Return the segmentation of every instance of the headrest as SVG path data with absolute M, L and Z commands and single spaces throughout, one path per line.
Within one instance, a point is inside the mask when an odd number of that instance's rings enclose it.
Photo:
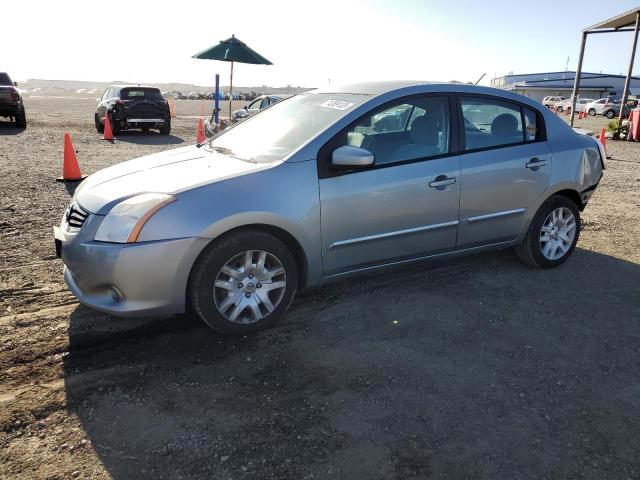
M 511 114 L 506 113 L 498 116 L 494 119 L 491 125 L 491 133 L 496 135 L 507 136 L 516 135 L 518 132 L 518 121 L 516 117 Z
M 435 123 L 429 118 L 425 116 L 415 118 L 410 128 L 410 134 L 415 144 L 434 146 L 438 144 L 438 130 Z

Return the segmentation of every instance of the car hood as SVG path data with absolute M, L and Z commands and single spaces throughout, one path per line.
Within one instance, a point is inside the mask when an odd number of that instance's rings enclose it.
M 269 164 L 247 162 L 225 155 L 193 146 L 189 146 L 145 156 L 106 168 L 93 174 L 81 183 L 74 195 L 78 203 L 91 213 L 104 214 L 117 202 L 138 194 L 151 192 L 173 194 L 207 184 L 225 180 L 275 166 L 278 162 Z

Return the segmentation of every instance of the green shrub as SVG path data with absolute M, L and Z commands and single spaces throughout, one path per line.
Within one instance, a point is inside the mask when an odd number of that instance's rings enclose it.
M 613 139 L 618 140 L 622 136 L 626 138 L 629 131 L 629 123 L 621 124 L 618 119 L 610 121 L 607 127 L 607 131 L 611 132 Z

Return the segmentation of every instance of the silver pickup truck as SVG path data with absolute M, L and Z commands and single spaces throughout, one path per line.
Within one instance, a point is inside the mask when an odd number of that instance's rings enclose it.
M 0 117 L 8 117 L 15 121 L 16 127 L 21 128 L 26 128 L 26 115 L 22 96 L 17 88 L 17 83 L 13 82 L 7 73 L 0 72 Z

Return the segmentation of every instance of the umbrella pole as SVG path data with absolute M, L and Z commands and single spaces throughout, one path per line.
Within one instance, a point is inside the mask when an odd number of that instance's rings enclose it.
M 233 78 L 233 69 L 234 63 L 232 60 L 231 64 L 230 81 L 229 103 L 229 124 L 231 123 L 232 119 L 232 100 L 233 94 L 232 95 Z

